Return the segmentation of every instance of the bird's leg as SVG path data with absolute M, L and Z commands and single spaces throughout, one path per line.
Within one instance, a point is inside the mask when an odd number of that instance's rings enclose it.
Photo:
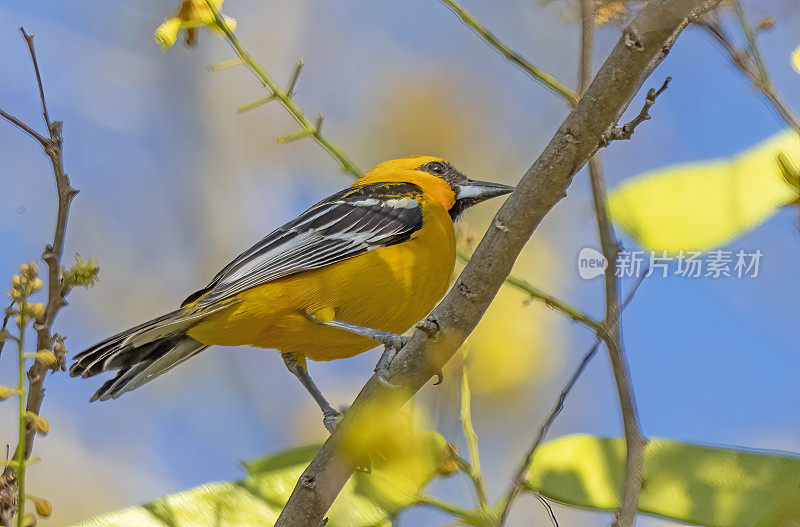
M 331 434 L 342 417 L 341 413 L 334 409 L 314 383 L 304 366 L 300 364 L 294 354 L 290 353 L 280 353 L 288 370 L 295 375 L 319 406 L 323 414 L 323 424 Z
M 384 345 L 384 350 L 374 370 L 378 375 L 379 382 L 391 387 L 396 387 L 396 385 L 391 384 L 388 379 L 389 368 L 393 360 L 399 351 L 408 341 L 409 337 L 404 336 L 381 330 L 366 327 L 335 319 L 327 321 L 323 321 L 313 315 L 309 315 L 310 319 L 316 323 L 340 329 L 372 339 Z
M 372 339 L 388 347 L 400 349 L 408 342 L 409 338 L 404 336 L 381 330 L 366 327 L 335 319 L 325 322 L 316 319 L 312 316 L 312 320 L 320 324 L 345 330 L 352 333 Z

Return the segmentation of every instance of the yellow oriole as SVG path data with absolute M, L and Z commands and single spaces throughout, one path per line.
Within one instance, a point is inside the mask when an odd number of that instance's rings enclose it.
M 317 203 L 292 221 L 273 231 L 222 269 L 206 287 L 188 297 L 179 309 L 106 339 L 77 355 L 69 373 L 73 376 L 90 377 L 109 370 L 119 370 L 115 377 L 105 382 L 90 400 L 110 400 L 147 382 L 212 345 L 247 345 L 280 350 L 288 368 L 294 373 L 319 404 L 329 430 L 339 416 L 322 395 L 306 372 L 306 359 L 326 361 L 354 356 L 382 343 L 387 347 L 375 371 L 384 371 L 404 340 L 400 335 L 428 314 L 446 291 L 455 261 L 454 221 L 467 208 L 486 199 L 512 192 L 513 186 L 470 180 L 441 158 L 421 156 L 382 162 L 343 190 Z

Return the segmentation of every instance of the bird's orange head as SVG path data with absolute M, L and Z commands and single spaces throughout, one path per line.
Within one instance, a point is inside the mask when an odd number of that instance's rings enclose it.
M 422 188 L 423 192 L 447 210 L 455 221 L 462 212 L 471 206 L 490 198 L 507 194 L 513 191 L 515 187 L 489 182 L 471 180 L 464 175 L 442 158 L 430 156 L 414 156 L 410 157 L 386 161 L 372 168 L 353 184 L 358 185 L 385 182 L 404 182 L 413 183 Z

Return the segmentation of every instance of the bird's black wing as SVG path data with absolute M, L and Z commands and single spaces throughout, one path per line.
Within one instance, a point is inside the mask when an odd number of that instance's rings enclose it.
M 374 183 L 348 188 L 318 203 L 290 222 L 277 229 L 240 255 L 217 274 L 207 287 L 191 295 L 182 305 L 198 300 L 198 307 L 207 306 L 251 288 L 288 275 L 333 264 L 369 251 L 408 240 L 422 225 L 421 199 L 422 191 L 419 186 L 409 183 Z

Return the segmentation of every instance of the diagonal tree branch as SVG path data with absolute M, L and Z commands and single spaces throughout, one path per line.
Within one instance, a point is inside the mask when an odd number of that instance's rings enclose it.
M 357 463 L 347 458 L 340 446 L 359 420 L 379 408 L 382 413 L 393 414 L 439 371 L 457 350 L 478 322 L 508 275 L 519 252 L 547 213 L 564 197 L 573 176 L 597 150 L 604 131 L 615 125 L 644 81 L 667 54 L 682 31 L 704 13 L 718 5 L 720 0 L 651 0 L 627 27 L 582 99 L 567 117 L 540 156 L 524 175 L 516 189 L 501 208 L 455 285 L 395 358 L 390 371 L 391 381 L 405 389 L 392 389 L 385 386 L 374 376 L 365 385 L 337 428 L 301 476 L 276 523 L 276 527 L 316 527 L 321 523 L 326 512 L 349 478 Z

